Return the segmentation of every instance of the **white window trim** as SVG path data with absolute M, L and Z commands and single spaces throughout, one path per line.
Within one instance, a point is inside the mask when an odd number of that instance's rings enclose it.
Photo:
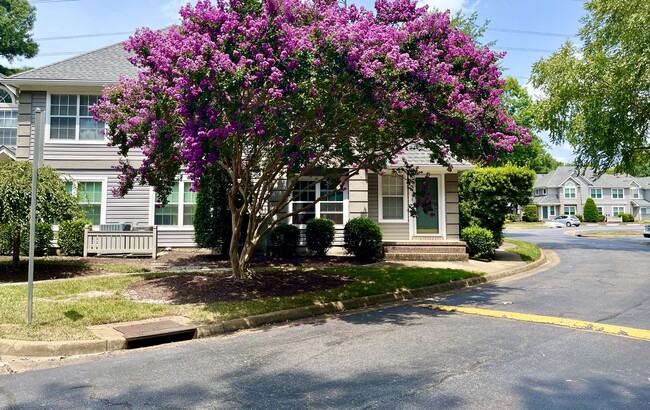
M 625 199 L 624 189 L 622 188 L 612 188 L 610 192 L 611 196 L 611 199 Z M 622 192 L 622 196 L 620 197 L 614 197 L 614 193 L 615 189 L 616 191 L 620 190 Z
M 80 123 L 78 120 L 75 131 L 75 139 L 71 140 L 59 139 L 50 139 L 51 121 L 51 99 L 52 95 L 77 95 L 77 108 L 76 117 L 79 121 L 80 97 L 81 95 L 94 96 L 101 96 L 101 93 L 86 92 L 62 91 L 60 92 L 47 92 L 46 103 L 45 139 L 45 144 L 69 144 L 92 145 L 100 145 L 104 146 L 109 142 L 105 133 L 101 140 L 79 140 Z M 108 130 L 105 124 L 104 131 Z
M 107 177 L 78 176 L 71 176 L 67 175 L 61 179 L 65 182 L 73 182 L 73 189 L 72 194 L 76 196 L 77 190 L 77 182 L 100 182 L 102 185 L 101 210 L 100 215 L 100 224 L 106 224 L 107 199 L 108 195 L 107 189 L 108 179 Z
M 180 231 L 195 230 L 193 225 L 183 225 L 183 213 L 185 204 L 184 195 L 184 184 L 192 184 L 191 180 L 185 178 L 179 181 L 175 181 L 175 183 L 179 183 L 178 221 L 178 225 L 156 225 L 155 222 L 156 198 L 157 195 L 152 186 L 148 189 L 150 193 L 149 197 L 150 201 L 149 208 L 149 226 L 157 226 L 158 230 L 175 231 Z
M 408 215 L 408 211 L 409 191 L 407 185 L 406 179 L 402 177 L 403 181 L 403 212 L 402 219 L 383 219 L 383 185 L 382 180 L 384 177 L 384 175 L 378 175 L 378 218 L 379 222 L 384 223 L 402 223 L 409 222 L 407 215 Z M 393 176 L 392 172 L 391 174 L 385 176 Z M 401 177 L 401 175 L 397 175 Z
M 555 206 L 549 206 L 549 217 L 552 216 L 556 216 L 556 211 Z
M 564 205 L 563 211 L 563 215 L 576 215 L 577 213 L 577 206 L 571 205 Z M 570 212 L 566 212 L 566 208 L 572 208 L 574 209 L 574 213 L 573 214 L 569 211 Z
M 603 199 L 603 192 L 602 188 L 590 188 L 589 197 L 593 199 Z M 596 191 L 600 193 L 600 196 L 594 195 L 594 191 Z
M 604 215 L 604 207 L 601 206 L 597 206 L 597 210 L 599 215 Z
M 622 208 L 622 212 L 617 213 L 620 215 L 622 213 L 627 213 L 626 211 L 626 207 L 623 205 L 619 205 L 621 206 L 612 206 L 612 216 L 615 216 L 615 208 Z
M 343 201 L 342 199 L 343 207 L 343 224 L 335 224 L 335 228 L 342 229 L 349 220 L 349 195 L 348 197 L 349 188 L 348 181 L 343 186 L 341 191 L 343 195 Z M 320 218 L 321 213 L 320 206 L 321 203 L 326 203 L 326 201 L 319 201 L 314 207 L 315 218 Z M 287 223 L 295 226 L 301 229 L 305 229 L 307 224 L 293 224 L 292 217 L 286 219 Z M 320 183 L 326 181 L 320 180 L 315 186 L 315 198 L 320 198 Z M 316 179 L 307 177 L 303 177 L 298 179 L 301 181 L 308 181 L 315 182 Z M 288 207 L 291 211 L 294 201 L 290 201 Z M 295 201 L 301 203 L 305 201 Z
M 8 103 L 0 103 L 0 108 L 11 108 L 13 109 L 18 108 L 18 103 L 15 94 L 10 90 L 0 85 L 0 89 L 7 92 L 12 102 Z
M 417 234 L 417 216 L 411 217 L 411 222 L 409 228 L 410 237 L 441 237 L 446 238 L 446 229 L 447 225 L 446 214 L 446 199 L 444 195 L 445 189 L 445 180 L 444 175 L 437 174 L 433 175 L 429 174 L 429 178 L 436 178 L 438 181 L 438 203 L 439 225 L 439 233 L 435 234 Z M 412 191 L 409 191 L 407 194 L 410 199 L 410 204 L 413 204 L 415 199 Z M 424 176 L 420 177 L 424 179 Z
M 636 187 L 631 187 L 630 190 L 630 198 L 633 199 L 641 199 L 642 197 L 640 188 Z M 636 197 L 635 195 L 636 193 Z
M 577 188 L 576 184 L 570 181 L 567 181 L 563 187 L 564 200 L 565 199 L 575 199 L 577 196 Z M 573 192 L 573 196 L 567 196 L 567 190 L 572 188 Z

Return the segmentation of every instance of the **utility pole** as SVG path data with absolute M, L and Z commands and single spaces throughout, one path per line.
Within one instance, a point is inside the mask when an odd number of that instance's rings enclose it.
M 42 164 L 43 160 L 43 140 L 44 126 L 43 122 L 44 118 L 43 114 L 40 108 L 35 109 L 35 131 L 32 158 L 32 187 L 31 206 L 29 250 L 28 275 L 27 315 L 27 325 L 31 325 L 32 321 L 34 268 L 35 242 L 36 210 L 37 196 L 38 170 Z

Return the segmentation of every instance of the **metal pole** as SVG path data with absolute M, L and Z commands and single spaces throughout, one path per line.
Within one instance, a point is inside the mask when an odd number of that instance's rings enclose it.
M 33 167 L 32 172 L 32 188 L 31 205 L 29 251 L 28 274 L 27 316 L 27 325 L 31 325 L 32 321 L 33 301 L 34 260 L 35 248 L 35 236 L 37 193 L 38 171 L 42 163 L 43 135 L 44 128 L 42 123 L 43 117 L 40 107 L 35 110 L 35 129 L 33 149 L 32 160 Z

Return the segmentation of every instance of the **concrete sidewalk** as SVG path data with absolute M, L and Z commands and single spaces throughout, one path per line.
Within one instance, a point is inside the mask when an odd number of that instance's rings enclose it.
M 506 252 L 503 248 L 498 250 L 495 259 L 489 263 L 471 260 L 466 262 L 424 262 L 420 261 L 398 262 L 381 262 L 380 265 L 461 269 L 483 274 L 483 276 L 421 288 L 364 297 L 268 313 L 206 325 L 198 325 L 197 338 L 206 337 L 316 316 L 328 314 L 334 314 L 352 310 L 430 297 L 442 293 L 457 290 L 490 282 L 499 279 L 535 270 L 546 269 L 554 264 L 557 257 L 554 253 L 543 251 L 542 258 L 534 263 L 523 262 L 518 255 Z M 110 352 L 125 349 L 127 345 L 122 334 L 115 329 L 117 323 L 90 327 L 97 338 L 93 340 L 48 342 L 44 341 L 27 341 L 0 339 L 0 371 L 2 368 L 2 356 L 40 358 L 63 357 Z M 180 324 L 189 325 L 189 319 L 180 317 L 165 317 L 145 321 L 122 323 L 118 325 L 154 322 L 162 320 L 173 320 Z M 505 243 L 506 247 L 513 246 Z

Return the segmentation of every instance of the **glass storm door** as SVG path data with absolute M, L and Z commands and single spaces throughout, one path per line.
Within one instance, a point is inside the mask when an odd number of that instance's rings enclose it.
M 440 233 L 440 220 L 439 209 L 438 186 L 438 179 L 434 177 L 427 178 L 416 178 L 416 195 L 420 201 L 430 199 L 432 212 L 428 213 L 423 212 L 422 208 L 418 206 L 418 211 L 416 217 L 416 235 L 434 235 Z

